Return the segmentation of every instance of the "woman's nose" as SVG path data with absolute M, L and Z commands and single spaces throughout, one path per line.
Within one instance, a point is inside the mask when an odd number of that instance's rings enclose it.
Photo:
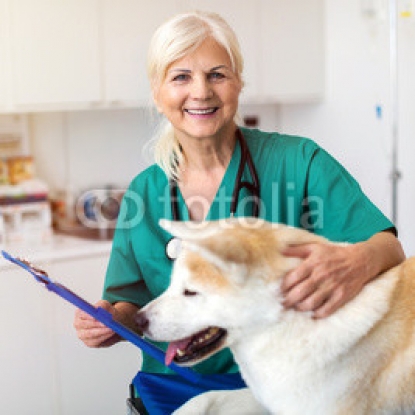
M 193 80 L 191 90 L 191 94 L 192 98 L 197 99 L 206 99 L 212 97 L 213 93 L 211 86 L 207 79 L 203 77 L 198 77 Z

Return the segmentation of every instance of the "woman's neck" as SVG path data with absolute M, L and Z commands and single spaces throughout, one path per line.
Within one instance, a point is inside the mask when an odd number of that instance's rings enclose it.
M 193 138 L 184 138 L 180 139 L 180 144 L 183 151 L 185 163 L 182 167 L 182 174 L 186 176 L 194 172 L 203 173 L 203 172 L 208 173 L 218 169 L 226 169 L 232 156 L 236 141 L 236 125 L 229 132 L 219 137 L 215 137 L 199 139 Z
M 178 184 L 183 197 L 187 206 L 190 218 L 196 221 L 201 221 L 205 219 L 214 198 L 222 181 L 234 150 L 236 139 L 236 126 L 226 135 L 224 135 L 220 138 L 190 139 L 180 140 L 184 155 L 185 163 L 181 168 L 180 177 Z

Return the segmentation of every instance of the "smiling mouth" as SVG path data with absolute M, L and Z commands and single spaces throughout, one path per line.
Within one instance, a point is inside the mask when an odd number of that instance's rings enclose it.
M 165 362 L 167 366 L 174 362 L 180 365 L 192 365 L 206 358 L 222 348 L 224 344 L 227 334 L 226 330 L 216 327 L 210 327 L 186 338 L 176 341 L 170 343 L 167 350 Z
M 184 111 L 188 113 L 191 115 L 197 115 L 201 116 L 206 115 L 210 115 L 214 113 L 218 110 L 218 107 L 212 107 L 214 108 L 200 109 L 187 109 Z

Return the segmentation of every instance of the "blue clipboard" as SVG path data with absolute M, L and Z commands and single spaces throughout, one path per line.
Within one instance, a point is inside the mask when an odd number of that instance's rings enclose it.
M 114 320 L 111 314 L 106 310 L 100 307 L 96 307 L 91 304 L 61 284 L 53 281 L 49 278 L 46 272 L 33 266 L 26 261 L 15 257 L 2 250 L 2 254 L 5 259 L 21 267 L 33 275 L 36 280 L 44 285 L 49 291 L 53 292 L 65 300 L 93 317 L 111 329 L 116 333 L 126 340 L 130 342 L 164 365 L 165 352 L 120 323 Z M 188 368 L 181 367 L 172 362 L 168 367 L 187 380 L 194 384 L 198 384 L 202 379 L 201 375 Z

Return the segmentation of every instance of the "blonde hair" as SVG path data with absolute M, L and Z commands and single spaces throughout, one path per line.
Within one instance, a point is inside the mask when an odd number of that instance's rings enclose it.
M 148 56 L 147 71 L 153 92 L 165 78 L 168 67 L 174 62 L 197 49 L 207 37 L 211 37 L 224 47 L 230 58 L 233 71 L 242 83 L 243 59 L 238 40 L 233 30 L 223 18 L 216 13 L 201 11 L 178 14 L 166 22 L 157 29 L 150 43 Z M 175 137 L 173 127 L 168 120 L 164 119 L 160 124 L 154 139 L 156 141 L 154 149 L 155 162 L 163 169 L 169 179 L 178 180 L 180 175 L 179 166 L 184 161 L 180 145 Z

